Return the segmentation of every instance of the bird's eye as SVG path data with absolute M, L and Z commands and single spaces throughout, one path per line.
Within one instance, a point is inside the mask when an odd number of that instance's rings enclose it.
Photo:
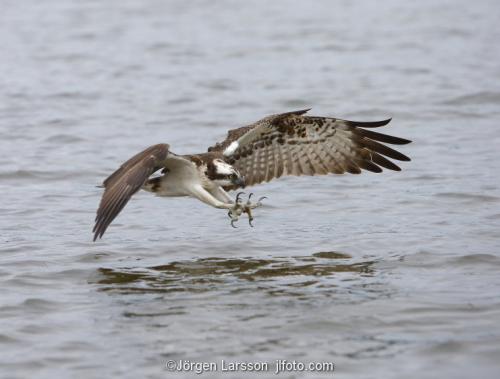
M 237 175 L 234 173 L 230 175 L 230 178 L 233 180 L 237 179 Z

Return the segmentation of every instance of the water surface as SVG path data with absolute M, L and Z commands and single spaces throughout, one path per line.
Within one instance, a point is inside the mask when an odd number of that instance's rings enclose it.
M 277 359 L 335 362 L 335 376 L 345 378 L 456 377 L 498 378 L 500 349 L 500 185 L 498 177 L 499 148 L 500 58 L 500 7 L 496 1 L 348 2 L 307 2 L 149 1 L 6 1 L 0 13 L 0 232 L 0 376 L 11 378 L 193 377 L 192 373 L 169 373 L 165 369 L 166 360 L 217 361 L 273 361 Z M 248 124 L 268 114 L 313 107 L 313 114 L 363 120 L 394 118 L 386 132 L 415 141 L 401 150 L 413 159 L 398 173 L 284 179 L 253 189 L 257 196 L 268 196 L 266 206 L 256 211 L 253 230 L 242 220 L 237 230 L 230 227 L 225 213 L 189 199 L 156 199 L 146 192 L 136 195 L 99 243 L 91 243 L 91 228 L 101 191 L 96 185 L 129 156 L 152 143 L 167 142 L 177 154 L 201 152 L 225 135 L 227 129 Z M 289 372 L 279 377 L 318 376 Z M 202 377 L 221 377 L 212 371 Z M 249 374 L 264 378 L 272 373 Z

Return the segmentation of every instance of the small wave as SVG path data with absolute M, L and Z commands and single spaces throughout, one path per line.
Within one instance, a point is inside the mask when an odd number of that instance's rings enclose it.
M 313 257 L 329 259 L 348 259 L 352 258 L 350 255 L 338 252 L 330 251 L 326 251 L 328 252 L 320 252 L 312 254 Z
M 69 91 L 62 91 L 64 92 L 60 92 L 49 95 L 48 98 L 53 99 L 65 99 L 86 100 L 93 100 L 101 98 L 101 94 L 97 92 L 91 92 Z
M 496 213 L 498 214 L 493 214 L 485 217 L 486 219 L 490 219 L 493 220 L 500 219 L 500 213 Z
M 25 300 L 24 300 L 22 304 L 23 308 L 24 307 L 30 311 L 43 311 L 45 312 L 53 310 L 59 308 L 60 304 L 60 303 L 43 299 L 37 298 L 29 298 Z
M 444 177 L 435 175 L 427 174 L 423 174 L 421 175 L 414 176 L 412 177 L 400 178 L 396 178 L 396 180 L 401 181 L 431 181 L 442 180 L 443 178 Z
M 0 343 L 5 344 L 11 343 L 15 343 L 19 341 L 20 340 L 11 337 L 4 334 L 0 334 Z
M 152 52 L 161 51 L 165 51 L 173 48 L 175 45 L 165 42 L 158 42 L 150 45 L 146 48 L 147 50 Z
M 495 196 L 479 194 L 463 193 L 448 192 L 444 192 L 442 193 L 438 193 L 433 196 L 440 197 L 442 197 L 452 199 L 471 201 L 490 202 L 496 202 L 500 201 L 500 198 Z
M 471 94 L 462 95 L 454 98 L 443 101 L 442 104 L 449 105 L 457 105 L 480 104 L 491 104 L 496 105 L 500 103 L 500 93 L 498 92 L 482 91 L 477 93 Z
M 86 140 L 84 138 L 77 136 L 65 134 L 56 134 L 58 135 L 53 135 L 46 138 L 45 141 L 46 142 L 62 144 L 79 143 L 83 142 Z
M 449 264 L 458 265 L 484 264 L 489 265 L 493 265 L 500 266 L 500 258 L 496 256 L 489 254 L 479 253 L 477 254 L 469 254 L 454 258 L 450 259 Z
M 238 84 L 237 82 L 225 79 L 220 79 L 222 80 L 213 80 L 206 82 L 201 83 L 201 87 L 207 88 L 211 90 L 222 91 L 233 91 L 238 89 Z
M 194 97 L 190 97 L 185 96 L 176 98 L 170 100 L 169 103 L 175 105 L 182 104 L 186 104 L 195 102 L 196 99 Z
M 320 52 L 324 51 L 331 52 L 347 52 L 354 49 L 349 45 L 345 44 L 343 45 L 335 43 L 329 43 L 316 47 L 312 47 L 311 50 L 314 51 Z
M 94 173 L 79 170 L 75 171 L 64 171 L 60 170 L 54 171 L 28 170 L 24 170 L 20 169 L 7 172 L 0 172 L 0 180 L 11 181 L 27 181 L 42 180 L 47 181 L 68 180 L 77 177 L 88 177 L 96 175 Z
M 168 311 L 158 312 L 129 312 L 127 311 L 123 313 L 123 316 L 128 318 L 147 317 L 169 316 L 179 315 L 183 315 L 189 313 L 184 310 L 174 308 L 174 309 Z

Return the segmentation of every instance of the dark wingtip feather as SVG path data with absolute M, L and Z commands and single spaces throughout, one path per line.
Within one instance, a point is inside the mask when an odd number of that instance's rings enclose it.
M 401 161 L 409 161 L 410 158 L 400 152 L 378 142 L 370 139 L 364 138 L 362 141 L 362 145 L 368 148 L 373 151 L 394 159 Z
M 401 142 L 399 142 L 396 144 L 403 145 L 407 144 L 412 143 L 412 140 L 404 139 L 405 138 L 400 138 L 398 137 L 400 141 Z
M 307 108 L 309 109 L 305 109 L 294 111 L 289 112 L 281 114 L 282 115 L 301 115 L 306 113 L 312 109 L 313 108 Z
M 388 124 L 392 119 L 393 118 L 389 118 L 384 120 L 379 121 L 375 121 L 369 122 L 371 121 L 366 122 L 350 121 L 351 125 L 354 126 L 362 127 L 367 128 L 375 128 L 384 126 Z
M 401 171 L 401 168 L 395 164 L 391 161 L 379 154 L 375 152 L 372 152 L 371 157 L 373 162 L 387 169 L 395 171 Z
M 391 144 L 402 145 L 410 143 L 411 141 L 406 139 L 385 134 L 359 128 L 354 131 L 355 134 L 377 141 Z
M 377 173 L 381 173 L 383 170 L 378 166 L 374 163 L 368 160 L 355 160 L 355 163 L 361 168 L 371 172 Z
M 102 234 L 100 237 L 99 234 L 98 224 L 95 224 L 92 230 L 92 231 L 94 234 L 93 238 L 93 242 L 94 242 L 99 238 L 101 238 Z

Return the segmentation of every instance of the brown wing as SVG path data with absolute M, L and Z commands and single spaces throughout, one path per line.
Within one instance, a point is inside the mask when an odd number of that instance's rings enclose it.
M 383 168 L 399 171 L 401 169 L 386 157 L 402 161 L 410 161 L 409 157 L 381 143 L 401 145 L 412 142 L 405 139 L 391 136 L 364 129 L 381 127 L 389 123 L 391 119 L 374 122 L 358 122 L 332 118 L 305 116 L 306 110 L 270 116 L 250 126 L 230 131 L 227 139 L 210 149 L 223 151 L 228 162 L 237 168 L 245 178 L 246 185 L 253 185 L 286 175 L 321 175 L 331 173 L 341 174 L 347 172 L 359 175 L 362 169 L 374 172 L 381 172 Z
M 159 144 L 150 147 L 139 153 L 127 161 L 103 182 L 105 190 L 98 209 L 95 220 L 95 225 L 93 229 L 94 235 L 94 242 L 97 238 L 101 238 L 110 224 L 128 202 L 132 195 L 136 193 L 150 176 L 156 171 L 163 167 L 169 151 L 169 144 Z

